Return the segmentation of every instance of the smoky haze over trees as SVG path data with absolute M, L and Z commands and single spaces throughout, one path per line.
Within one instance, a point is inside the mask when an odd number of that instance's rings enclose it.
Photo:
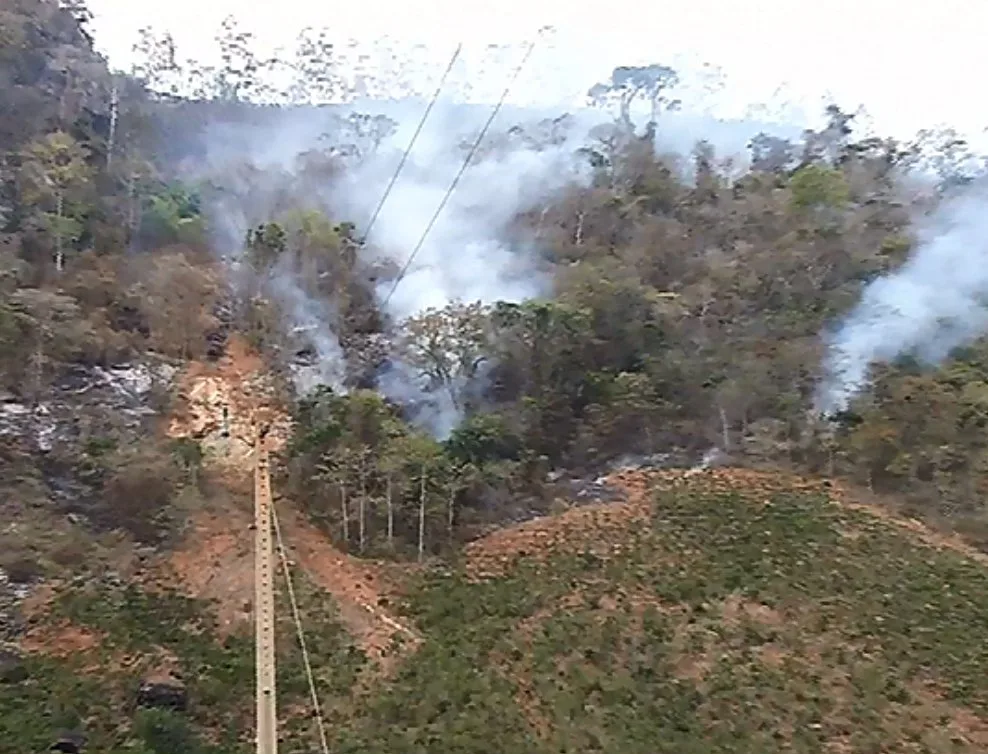
M 380 41 L 346 47 L 324 30 L 303 30 L 291 56 L 259 58 L 251 35 L 229 19 L 218 32 L 219 65 L 183 60 L 169 36 L 145 30 L 134 71 L 112 74 L 92 48 L 81 8 L 23 0 L 2 10 L 0 164 L 0 329 L 3 387 L 13 402 L 42 406 L 59 376 L 76 365 L 109 367 L 153 357 L 179 361 L 216 356 L 229 332 L 242 332 L 284 378 L 298 421 L 282 483 L 348 549 L 423 558 L 496 522 L 543 510 L 554 495 L 548 472 L 588 473 L 622 459 L 666 456 L 690 464 L 715 449 L 736 463 L 782 465 L 843 476 L 879 492 L 903 495 L 919 511 L 981 538 L 988 352 L 982 343 L 984 280 L 961 272 L 980 268 L 981 161 L 954 132 L 923 132 L 907 143 L 858 132 L 855 116 L 833 104 L 822 128 L 800 134 L 742 124 L 711 124 L 709 140 L 684 141 L 696 122 L 680 111 L 682 74 L 663 64 L 620 68 L 588 89 L 588 107 L 568 113 L 504 109 L 394 295 L 388 294 L 490 112 L 455 101 L 472 82 L 453 76 L 367 239 L 368 224 L 442 70 L 410 80 L 408 69 L 423 65 L 422 51 Z M 490 59 L 517 62 L 523 50 L 504 47 Z M 503 83 L 510 65 L 492 64 L 491 77 Z M 4 451 L 29 462 L 30 448 Z
M 10 589 L 52 581 L 114 583 L 114 597 L 53 602 L 51 616 L 91 627 L 102 656 L 65 672 L 45 656 L 24 676 L 0 654 L 0 752 L 47 749 L 54 730 L 87 728 L 95 750 L 229 754 L 250 748 L 242 692 L 252 681 L 250 644 L 235 636 L 216 642 L 197 603 L 139 589 L 98 557 L 125 549 L 139 565 L 172 553 L 194 513 L 214 516 L 227 543 L 237 494 L 224 487 L 205 442 L 168 439 L 160 424 L 183 404 L 168 375 L 200 370 L 250 344 L 294 421 L 274 466 L 277 491 L 346 554 L 331 563 L 455 561 L 464 544 L 493 529 L 549 511 L 616 465 L 721 463 L 828 477 L 986 547 L 985 480 L 988 469 L 988 344 L 984 160 L 953 130 L 929 130 L 902 142 L 864 131 L 860 116 L 833 103 L 817 128 L 716 121 L 688 111 L 696 78 L 663 62 L 618 68 L 587 86 L 587 105 L 568 112 L 506 106 L 492 124 L 427 238 L 422 236 L 492 111 L 467 102 L 498 95 L 525 48 L 495 45 L 478 71 L 455 66 L 383 207 L 377 209 L 444 71 L 424 50 L 385 39 L 348 44 L 324 29 L 304 29 L 293 49 L 268 60 L 232 18 L 217 30 L 217 64 L 187 60 L 166 34 L 144 31 L 133 71 L 113 72 L 94 50 L 83 2 L 15 0 L 0 7 L 0 488 L 8 521 L 0 535 L 0 635 L 7 640 Z M 603 563 L 581 551 L 551 588 L 529 576 L 490 583 L 451 583 L 429 570 L 416 608 L 423 628 L 443 638 L 396 675 L 386 697 L 366 705 L 357 655 L 336 624 L 322 623 L 314 638 L 343 751 L 375 751 L 383 728 L 394 750 L 434 751 L 436 719 L 465 751 L 487 751 L 493 729 L 511 735 L 518 751 L 540 751 L 524 728 L 494 715 L 469 731 L 482 711 L 515 709 L 500 676 L 478 674 L 510 619 L 574 599 L 568 578 L 596 580 Z M 970 570 L 937 573 L 927 558 L 886 543 L 896 557 L 872 569 L 873 537 L 837 537 L 838 523 L 799 513 L 785 522 L 766 507 L 682 495 L 664 514 L 660 535 L 696 552 L 729 531 L 730 566 L 714 560 L 670 574 L 659 554 L 646 577 L 707 605 L 709 583 L 727 594 L 750 577 L 785 604 L 795 592 L 764 574 L 804 573 L 806 532 L 827 531 L 825 567 L 844 567 L 853 549 L 877 593 L 860 612 L 831 597 L 832 572 L 810 585 L 814 607 L 913 620 L 931 606 L 978 626 L 979 609 L 957 600 L 983 592 Z M 683 700 L 679 684 L 650 693 L 669 644 L 657 630 L 640 674 L 616 670 L 559 681 L 553 654 L 540 678 L 568 726 L 605 712 L 566 693 L 626 701 L 630 674 L 638 699 Z M 192 711 L 133 710 L 129 661 L 166 658 L 181 643 Z M 944 651 L 956 665 L 951 693 L 968 694 L 985 678 L 967 633 L 951 621 Z M 528 626 L 526 642 L 586 635 L 585 660 L 615 642 L 597 613 L 581 625 L 564 615 L 542 639 Z M 676 711 L 676 741 L 700 742 L 694 699 L 647 708 Z M 607 750 L 603 736 L 580 728 L 557 749 Z M 887 669 L 862 662 L 855 689 L 867 696 Z M 306 700 L 298 660 L 286 670 L 286 698 Z M 52 642 L 81 647 L 91 636 L 62 628 Z M 907 562 L 926 593 L 892 582 Z M 762 639 L 770 626 L 740 621 L 733 629 Z M 335 614 L 335 606 L 309 602 L 308 621 Z M 883 684 L 895 710 L 913 692 Z M 722 721 L 744 719 L 715 705 L 703 712 Z M 593 596 L 600 609 L 631 580 Z M 913 675 L 926 677 L 928 655 L 921 653 Z M 367 737 L 344 740 L 356 719 Z M 104 689 L 96 665 L 116 676 Z M 139 638 L 117 641 L 120 623 Z

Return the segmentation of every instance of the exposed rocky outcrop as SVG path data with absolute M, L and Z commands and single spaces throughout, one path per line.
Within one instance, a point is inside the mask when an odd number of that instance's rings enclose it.
M 155 364 L 140 363 L 120 365 L 109 368 L 94 366 L 76 365 L 64 371 L 54 382 L 46 400 L 33 405 L 8 391 L 0 395 L 0 436 L 20 439 L 29 449 L 42 453 L 50 453 L 60 443 L 75 443 L 100 434 L 105 429 L 141 431 L 149 418 L 157 414 L 153 399 L 156 390 L 168 390 L 177 369 L 169 364 L 162 362 Z

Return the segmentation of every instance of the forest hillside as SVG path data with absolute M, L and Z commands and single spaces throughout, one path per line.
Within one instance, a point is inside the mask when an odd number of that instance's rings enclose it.
M 440 97 L 409 154 L 404 153 L 436 88 L 462 86 L 438 71 L 418 90 L 402 76 L 416 64 L 381 42 L 365 41 L 392 62 L 374 69 L 309 28 L 284 60 L 262 60 L 232 18 L 217 33 L 222 66 L 178 60 L 171 38 L 146 31 L 134 71 L 112 71 L 94 47 L 83 2 L 13 0 L 0 8 L 0 495 L 6 515 L 0 538 L 0 750 L 231 754 L 253 748 L 252 442 L 258 425 L 269 425 L 279 530 L 295 591 L 279 588 L 279 704 L 286 752 L 313 751 L 323 722 L 333 752 L 511 751 L 890 751 L 981 751 L 988 742 L 981 585 L 985 579 L 988 364 L 982 256 L 983 160 L 953 131 L 925 131 L 907 143 L 860 132 L 855 115 L 831 104 L 819 129 L 714 121 L 681 111 L 685 76 L 664 65 L 616 68 L 573 113 L 491 108 Z M 315 718 L 291 608 L 296 601 L 322 709 Z

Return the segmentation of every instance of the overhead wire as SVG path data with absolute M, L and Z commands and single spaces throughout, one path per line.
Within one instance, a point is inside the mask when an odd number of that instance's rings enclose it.
M 287 587 L 292 615 L 301 652 L 319 737 L 322 754 L 329 754 L 329 746 L 310 657 L 306 643 L 302 622 L 285 547 L 276 510 L 272 500 L 271 517 L 276 539 L 278 551 Z M 360 243 L 365 244 L 399 176 L 440 95 L 444 85 L 462 50 L 462 42 L 457 45 L 433 95 L 421 117 L 418 125 L 364 231 Z
M 490 127 L 502 108 L 511 88 L 517 79 L 535 47 L 538 37 L 529 44 L 527 51 L 521 61 L 510 78 L 501 96 L 488 119 L 471 148 L 459 171 L 454 178 L 421 237 L 409 256 L 386 297 L 381 304 L 382 308 L 388 303 L 407 273 L 413 261 L 423 246 L 435 224 L 486 135 Z
M 457 46 L 441 79 L 430 101 L 425 110 L 411 139 L 402 156 L 394 173 L 369 221 L 360 241 L 361 245 L 365 244 L 375 223 L 401 172 L 432 110 L 438 99 L 446 80 L 459 56 L 463 46 L 461 41 Z
M 322 754 L 330 754 L 325 728 L 309 654 L 305 640 L 303 628 L 286 552 L 281 534 L 280 526 L 273 499 L 270 507 L 271 517 L 276 537 L 277 546 L 286 582 L 290 604 L 302 655 L 304 668 L 307 678 L 314 714 L 317 724 Z
M 290 605 L 298 639 L 320 741 L 320 747 L 323 754 L 329 754 L 329 746 L 310 657 L 306 643 L 300 612 L 278 517 L 272 499 L 271 516 L 280 560 L 286 582 Z M 438 218 L 502 107 L 511 88 L 534 49 L 536 42 L 532 40 L 523 58 L 515 70 L 495 107 L 470 150 L 462 166 L 452 182 L 439 206 L 405 264 L 384 302 L 388 302 L 424 243 Z M 434 94 L 423 115 L 363 234 L 361 244 L 365 243 L 423 128 L 462 49 L 462 42 L 455 50 Z M 408 631 L 405 627 L 395 623 L 396 628 Z

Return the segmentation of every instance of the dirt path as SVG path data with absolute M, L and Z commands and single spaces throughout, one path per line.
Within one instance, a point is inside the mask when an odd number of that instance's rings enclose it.
M 342 620 L 361 647 L 370 657 L 387 664 L 393 639 L 399 637 L 407 644 L 417 645 L 420 639 L 413 630 L 389 614 L 384 606 L 397 593 L 394 587 L 384 575 L 383 564 L 353 558 L 327 545 L 325 536 L 282 501 L 279 516 L 288 557 L 322 588 L 332 595 L 340 607 Z
M 226 355 L 216 363 L 194 362 L 189 364 L 179 379 L 179 397 L 177 408 L 169 418 L 166 434 L 173 438 L 190 438 L 198 441 L 203 452 L 203 464 L 220 473 L 227 485 L 242 490 L 252 490 L 253 486 L 243 486 L 253 478 L 253 444 L 257 423 L 269 423 L 268 448 L 275 452 L 284 445 L 291 433 L 291 420 L 284 412 L 273 408 L 278 403 L 274 387 L 264 371 L 264 364 L 248 347 L 241 337 L 230 337 Z

